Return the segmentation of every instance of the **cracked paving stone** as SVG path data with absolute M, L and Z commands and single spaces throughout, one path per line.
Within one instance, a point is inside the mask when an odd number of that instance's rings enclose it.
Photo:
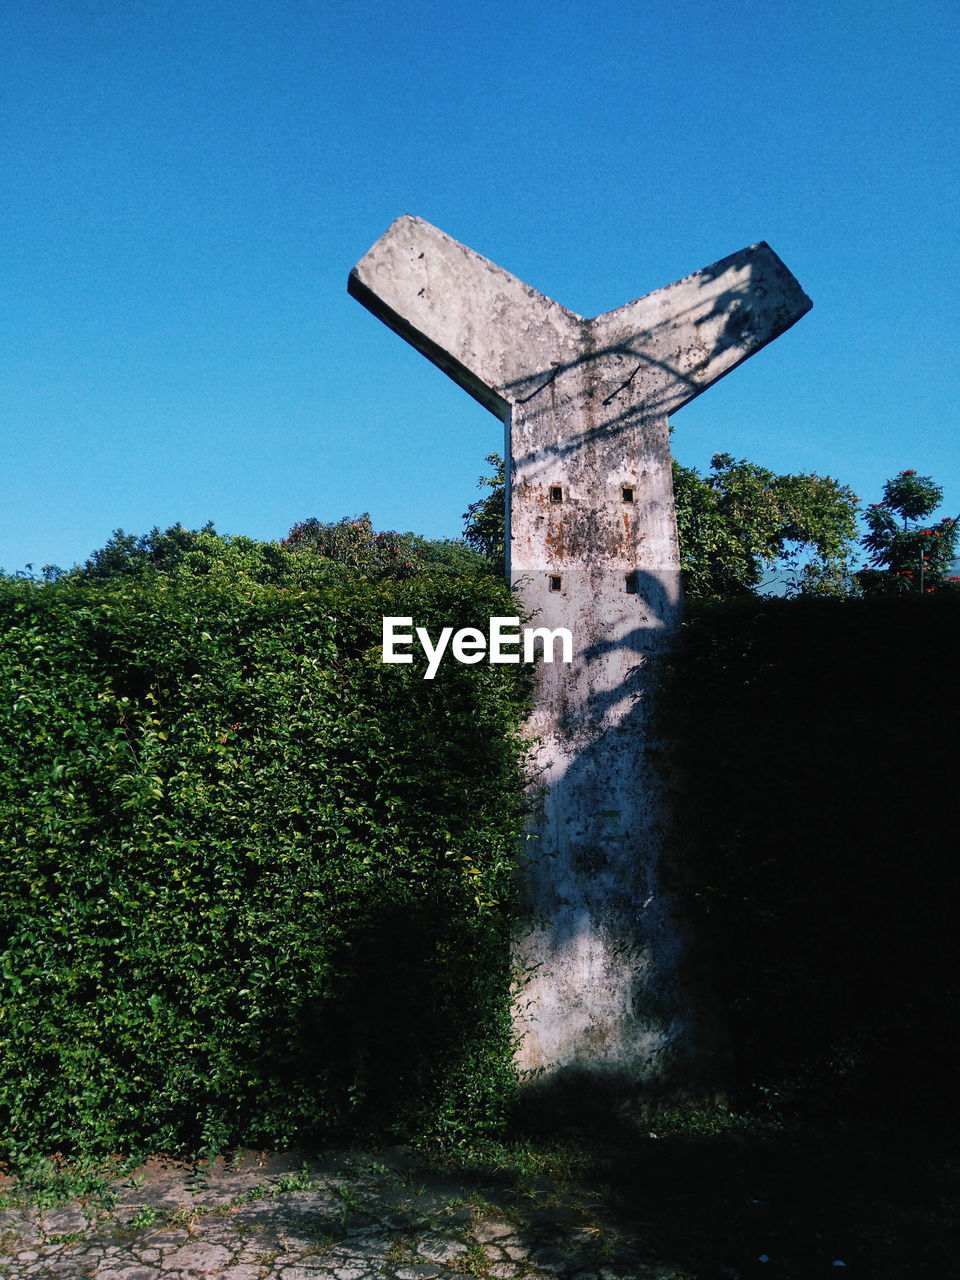
M 99 1269 L 94 1273 L 97 1280 L 157 1280 L 158 1274 L 155 1268 L 150 1268 L 131 1266 L 125 1263 L 111 1263 L 107 1269 Z
M 164 1268 L 195 1273 L 201 1275 L 223 1269 L 233 1259 L 230 1251 L 222 1245 L 199 1241 L 184 1246 L 164 1258 Z
M 510 1223 L 494 1219 L 483 1219 L 477 1223 L 473 1234 L 480 1243 L 490 1243 L 515 1235 L 515 1227 Z
M 551 1271 L 560 1271 L 565 1267 L 567 1260 L 567 1255 L 553 1245 L 535 1250 L 531 1255 L 531 1260 L 535 1266 L 541 1269 Z
M 501 1238 L 497 1243 L 508 1260 L 516 1261 L 525 1258 L 529 1255 L 529 1249 L 522 1246 L 516 1236 Z
M 94 1272 L 86 1267 L 79 1270 L 76 1261 L 68 1259 L 60 1259 L 43 1270 L 44 1280 L 57 1280 L 62 1277 L 66 1280 L 80 1280 L 80 1277 L 93 1276 Z M 151 1280 L 155 1274 L 151 1272 Z
M 305 1236 L 295 1235 L 281 1229 L 278 1232 L 279 1246 L 284 1254 L 297 1254 L 316 1247 L 317 1240 L 315 1235 Z
M 366 1228 L 356 1228 L 347 1233 L 346 1240 L 352 1248 L 357 1250 L 380 1251 L 386 1251 L 392 1242 L 392 1235 L 376 1229 Z
M 437 1263 L 449 1263 L 466 1254 L 469 1250 L 469 1246 L 464 1242 L 458 1239 L 439 1236 L 428 1236 L 420 1239 L 417 1244 L 417 1252 L 431 1261 Z
M 283 1226 L 283 1221 L 278 1219 L 283 1206 L 274 1204 L 265 1204 L 259 1202 L 255 1205 L 243 1205 L 230 1215 L 231 1223 L 242 1228 L 253 1229 L 266 1227 L 277 1228 Z M 331 1220 L 318 1217 L 318 1226 L 322 1226 Z
M 278 1252 L 275 1241 L 269 1241 L 262 1237 L 258 1237 L 246 1242 L 243 1248 L 238 1251 L 235 1261 L 240 1264 L 254 1264 L 266 1254 Z
M 162 1250 L 167 1250 L 181 1246 L 189 1241 L 190 1237 L 189 1232 L 177 1230 L 150 1232 L 149 1238 L 152 1247 Z
M 233 1230 L 231 1223 L 218 1222 L 214 1220 L 204 1222 L 202 1226 L 197 1228 L 197 1234 L 202 1234 L 205 1243 L 233 1246 L 237 1238 L 237 1232 Z
M 78 1208 L 67 1208 L 55 1211 L 47 1211 L 42 1218 L 42 1228 L 46 1237 L 68 1234 L 84 1230 L 88 1227 L 88 1220 L 82 1211 Z
M 358 1249 L 354 1242 L 347 1240 L 341 1240 L 330 1244 L 323 1250 L 324 1254 L 334 1260 L 339 1260 L 345 1265 L 355 1260 L 358 1254 Z
M 320 1270 L 300 1264 L 285 1266 L 279 1273 L 279 1280 L 321 1280 L 321 1276 L 337 1277 L 337 1280 L 360 1280 L 364 1272 L 352 1269 L 330 1269 Z
M 497 1187 L 482 1186 L 484 1211 L 478 1221 L 461 1185 L 430 1186 L 433 1212 L 420 1211 L 429 1196 L 413 1190 L 421 1176 L 373 1196 L 373 1175 L 362 1170 L 349 1179 L 325 1179 L 311 1190 L 282 1191 L 260 1170 L 253 1185 L 243 1188 L 233 1178 L 199 1191 L 184 1181 L 148 1186 L 106 1210 L 76 1204 L 44 1210 L 0 1211 L 0 1225 L 8 1241 L 7 1255 L 0 1263 L 0 1280 L 435 1280 L 466 1280 L 464 1270 L 483 1249 L 488 1280 L 569 1280 L 576 1272 L 580 1280 L 653 1280 L 650 1267 L 631 1268 L 629 1249 L 606 1253 L 602 1260 L 575 1246 L 571 1226 L 582 1219 L 577 1209 L 523 1204 L 518 1220 L 518 1201 Z M 131 1227 L 129 1222 L 150 1200 L 182 1206 L 183 1214 L 155 1212 L 155 1226 Z M 359 1208 L 347 1212 L 346 1197 L 330 1190 L 336 1185 L 353 1188 Z M 218 1207 L 206 1213 L 198 1212 L 200 1194 Z M 81 1238 L 57 1243 L 57 1237 L 75 1234 Z

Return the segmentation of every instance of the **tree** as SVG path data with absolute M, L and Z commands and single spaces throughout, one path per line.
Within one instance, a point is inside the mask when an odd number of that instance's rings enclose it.
M 506 499 L 506 481 L 504 460 L 498 453 L 492 453 L 485 458 L 485 462 L 494 470 L 492 475 L 479 477 L 478 488 L 491 490 L 486 496 L 470 505 L 462 517 L 465 521 L 464 540 L 486 560 L 492 571 L 500 575 L 504 572 Z
M 413 577 L 426 572 L 475 572 L 485 567 L 482 556 L 464 540 L 432 540 L 423 538 L 411 532 L 375 531 L 369 512 L 325 523 L 313 518 L 295 524 L 280 546 L 295 553 L 312 553 L 323 559 L 346 565 L 372 579 Z
M 102 548 L 95 550 L 84 564 L 66 572 L 57 571 L 57 577 L 81 583 L 150 578 L 158 575 L 225 576 L 233 580 L 243 579 L 262 584 L 280 584 L 289 574 L 286 554 L 277 543 L 261 542 L 242 536 L 231 537 L 217 534 L 212 522 L 208 522 L 201 530 L 188 530 L 178 523 L 162 531 L 156 526 L 147 534 L 135 536 L 118 528 Z
M 867 531 L 860 540 L 868 555 L 868 566 L 856 574 L 860 587 L 866 595 L 920 593 L 931 594 L 959 580 L 948 575 L 957 551 L 959 518 L 944 517 L 936 524 L 923 526 L 918 522 L 933 514 L 942 501 L 943 490 L 931 477 L 918 475 L 915 470 L 904 470 L 884 484 L 882 502 L 872 504 L 864 515 Z
M 163 531 L 156 527 L 142 536 L 128 535 L 121 529 L 116 530 L 103 548 L 95 550 L 82 568 L 76 571 L 77 576 L 92 581 L 141 576 L 152 571 L 167 572 L 181 563 L 187 554 L 203 546 L 204 535 L 216 535 L 212 522 L 208 522 L 202 530 L 188 530 L 178 523 Z
M 812 473 L 780 474 L 724 453 L 714 455 L 708 476 L 674 462 L 673 479 L 683 581 L 688 596 L 718 597 L 755 593 L 773 572 L 788 594 L 844 595 L 850 589 L 850 558 L 859 498 L 833 478 Z
M 857 497 L 833 478 L 810 474 L 779 475 L 744 460 L 737 462 L 728 454 L 718 454 L 712 459 L 710 475 L 704 477 L 695 469 L 673 463 L 674 490 L 684 586 L 689 596 L 718 597 L 755 593 L 772 567 L 776 567 L 792 593 L 844 595 L 850 584 L 849 555 L 856 528 Z M 465 511 L 465 539 L 485 557 L 492 568 L 502 569 L 505 517 L 505 479 L 503 459 L 494 453 L 485 459 L 495 472 L 481 478 L 478 485 L 491 491 Z
M 305 589 L 324 581 L 343 567 L 369 580 L 440 574 L 476 573 L 485 569 L 483 557 L 461 540 L 427 540 L 412 533 L 376 532 L 367 513 L 327 523 L 311 518 L 295 524 L 284 541 L 272 542 L 217 534 L 212 522 L 195 531 L 178 524 L 137 536 L 117 530 L 103 547 L 93 552 L 85 564 L 66 571 L 44 567 L 46 580 L 66 579 L 80 584 L 121 580 L 143 580 L 158 577 L 203 578 Z

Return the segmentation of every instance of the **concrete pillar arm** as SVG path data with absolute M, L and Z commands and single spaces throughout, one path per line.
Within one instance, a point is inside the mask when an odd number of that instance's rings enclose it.
M 350 273 L 348 292 L 458 383 L 496 416 L 505 420 L 512 403 L 534 385 L 544 366 L 577 358 L 583 320 L 422 219 L 407 215 L 397 219 Z
M 647 409 L 668 417 L 789 328 L 813 306 L 789 270 L 765 242 L 760 242 L 591 321 L 597 357 L 612 351 L 635 358 L 643 365 Z

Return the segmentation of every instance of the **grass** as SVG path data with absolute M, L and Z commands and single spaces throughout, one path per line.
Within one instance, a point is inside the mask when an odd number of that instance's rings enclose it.
M 134 1161 L 118 1158 L 87 1163 L 73 1163 L 57 1153 L 52 1156 L 33 1159 L 22 1166 L 15 1178 L 4 1177 L 0 1186 L 0 1210 L 28 1205 L 43 1209 L 52 1208 L 71 1200 L 96 1200 L 108 1208 L 113 1207 L 117 1200 L 116 1181 L 134 1168 Z

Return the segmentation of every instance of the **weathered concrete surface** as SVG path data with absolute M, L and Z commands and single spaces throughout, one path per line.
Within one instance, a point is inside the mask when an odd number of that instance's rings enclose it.
M 517 959 L 530 975 L 516 1012 L 523 1035 L 519 1066 L 548 1079 L 603 1077 L 653 1095 L 715 1079 L 717 1029 L 688 962 L 689 948 L 664 854 L 669 812 L 649 721 L 660 661 L 678 619 L 681 586 L 666 419 L 792 324 L 812 305 L 768 245 L 756 244 L 665 288 L 591 320 L 569 311 L 422 220 L 405 216 L 393 224 L 350 274 L 349 292 L 507 423 L 509 577 L 537 624 L 570 629 L 576 653 L 572 665 L 542 665 L 530 734 L 538 743 L 532 790 L 537 799 L 526 866 L 530 924 L 516 943 Z

